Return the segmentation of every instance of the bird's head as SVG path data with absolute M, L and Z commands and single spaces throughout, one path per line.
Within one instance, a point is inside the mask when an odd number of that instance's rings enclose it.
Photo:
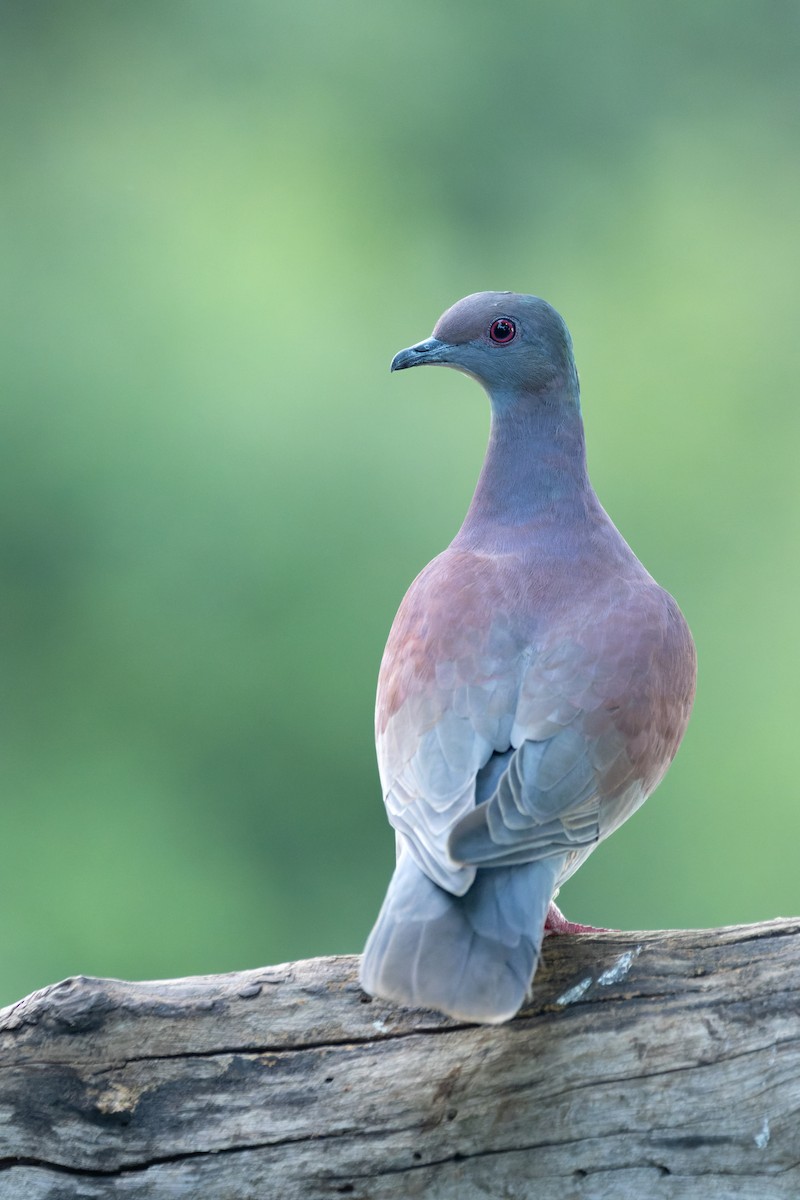
M 457 302 L 440 317 L 430 338 L 399 352 L 392 361 L 391 371 L 427 364 L 449 366 L 476 378 L 486 389 L 494 402 L 502 402 L 504 398 L 555 391 L 569 395 L 577 404 L 578 388 L 570 335 L 562 318 L 548 303 L 537 297 L 509 292 L 483 292 L 473 294 Z

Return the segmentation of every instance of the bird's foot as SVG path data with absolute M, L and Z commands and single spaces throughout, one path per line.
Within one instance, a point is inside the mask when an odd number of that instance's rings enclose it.
M 607 928 L 575 923 L 568 921 L 555 903 L 551 901 L 545 922 L 544 929 L 545 933 L 558 934 L 570 934 L 600 932 L 610 932 Z

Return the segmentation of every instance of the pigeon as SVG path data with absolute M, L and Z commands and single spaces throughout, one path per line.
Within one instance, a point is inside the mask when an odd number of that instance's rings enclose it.
M 553 901 L 558 890 L 596 847 L 637 809 L 663 778 L 686 730 L 695 691 L 696 655 L 690 631 L 676 602 L 647 572 L 604 511 L 588 478 L 578 379 L 567 324 L 545 300 L 509 291 L 468 295 L 442 314 L 431 337 L 396 354 L 391 371 L 427 364 L 449 366 L 479 381 L 490 398 L 491 428 L 486 456 L 466 518 L 452 543 L 419 574 L 407 592 L 393 623 L 380 667 L 376 708 L 377 757 L 387 815 L 396 835 L 397 865 L 362 958 L 359 982 L 366 993 L 404 1006 L 433 1009 L 464 1023 L 498 1024 L 513 1018 L 528 998 L 545 932 L 588 929 L 567 922 Z

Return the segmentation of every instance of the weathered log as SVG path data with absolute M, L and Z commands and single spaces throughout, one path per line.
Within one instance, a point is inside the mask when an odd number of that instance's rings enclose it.
M 510 1024 L 493 1028 L 466 1027 L 432 1013 L 399 1009 L 364 996 L 356 982 L 356 958 L 327 958 L 220 976 L 142 983 L 74 978 L 45 989 L 0 1012 L 0 1199 L 5 1200 L 194 1197 L 204 1200 L 433 1197 L 437 1200 L 507 1197 L 541 1200 L 685 1198 L 767 1200 L 800 1195 L 800 918 L 700 932 L 617 933 L 547 938 L 532 1003 Z

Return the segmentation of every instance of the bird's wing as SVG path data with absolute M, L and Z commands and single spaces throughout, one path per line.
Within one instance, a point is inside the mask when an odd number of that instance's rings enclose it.
M 504 610 L 501 583 L 491 565 L 470 555 L 454 555 L 451 550 L 432 562 L 411 586 L 394 622 L 381 666 L 376 714 L 376 741 L 385 801 L 389 818 L 420 866 L 431 879 L 455 894 L 463 894 L 474 880 L 474 868 L 457 866 L 447 853 L 447 839 L 454 824 L 475 806 L 476 777 L 493 755 L 509 748 L 527 642 Z
M 573 872 L 595 843 L 609 834 L 639 806 L 659 781 L 677 748 L 691 701 L 688 669 L 685 698 L 674 684 L 675 663 L 684 660 L 685 627 L 673 602 L 656 585 L 622 591 L 623 603 L 595 612 L 593 619 L 533 657 L 523 675 L 509 751 L 488 762 L 476 788 L 476 807 L 458 819 L 448 839 L 448 851 L 453 861 L 474 866 L 504 866 L 568 852 L 563 879 Z
M 384 767 L 386 809 L 394 828 L 408 839 L 415 858 L 432 880 L 458 894 L 470 886 L 475 871 L 458 870 L 447 852 L 447 838 L 454 824 L 475 806 L 476 777 L 497 750 L 508 745 L 508 731 L 514 712 L 504 718 L 489 712 L 493 701 L 506 690 L 501 679 L 481 683 L 463 684 L 448 694 L 445 689 L 435 689 L 434 702 L 423 715 L 418 704 L 411 700 L 389 724 L 378 750 Z
M 456 895 L 468 890 L 478 865 L 501 865 L 568 853 L 567 877 L 598 841 L 618 826 L 652 791 L 677 748 L 689 707 L 664 705 L 662 698 L 676 691 L 667 680 L 682 625 L 674 605 L 652 581 L 614 587 L 535 618 L 518 617 L 530 604 L 508 604 L 516 575 L 504 575 L 475 557 L 444 553 L 414 582 L 397 616 L 382 664 L 377 713 L 378 756 L 389 818 L 429 877 Z

